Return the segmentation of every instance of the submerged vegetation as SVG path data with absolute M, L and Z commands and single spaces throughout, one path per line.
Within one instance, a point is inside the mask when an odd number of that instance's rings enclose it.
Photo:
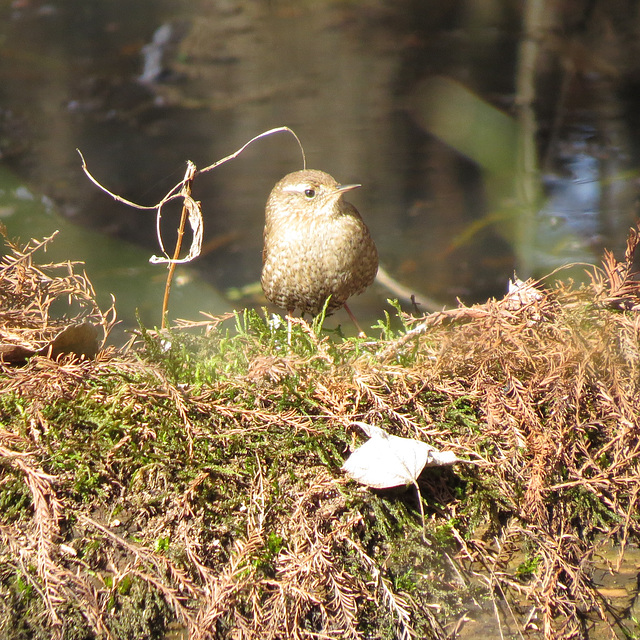
M 141 328 L 126 348 L 87 348 L 86 332 L 67 328 L 92 326 L 106 336 L 115 319 L 95 306 L 90 283 L 74 264 L 37 266 L 35 258 L 41 243 L 9 247 L 0 267 L 0 596 L 0 635 L 4 638 L 154 638 L 454 638 L 470 619 L 496 625 L 496 635 L 559 638 L 588 638 L 595 628 L 632 637 L 639 629 L 599 591 L 592 577 L 597 555 L 606 544 L 616 542 L 620 562 L 627 547 L 638 543 L 640 478 L 640 284 L 633 278 L 632 263 L 639 236 L 634 230 L 621 263 L 608 254 L 587 285 L 524 286 L 503 299 L 414 318 L 401 314 L 381 320 L 366 338 L 348 338 L 297 318 L 288 323 L 266 313 L 249 310 L 157 332 Z M 340 471 L 345 458 L 363 438 L 352 422 L 363 421 L 455 453 L 467 463 L 424 470 L 415 488 L 380 491 L 359 486 Z

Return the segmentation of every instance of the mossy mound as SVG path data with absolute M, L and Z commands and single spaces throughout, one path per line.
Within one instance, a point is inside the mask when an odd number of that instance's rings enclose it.
M 55 355 L 50 348 L 62 324 L 49 321 L 54 298 L 66 297 L 78 306 L 68 324 L 91 324 L 107 333 L 114 320 L 91 303 L 91 286 L 67 264 L 66 286 L 51 290 L 59 266 L 36 267 L 32 260 L 34 246 L 10 248 L 0 269 L 0 342 L 32 350 L 19 362 L 0 364 L 0 630 L 6 639 L 37 638 L 446 638 L 488 604 L 509 603 L 506 623 L 528 634 L 567 638 L 587 636 L 595 617 L 633 632 L 615 617 L 590 578 L 599 541 L 614 538 L 623 547 L 638 542 L 640 355 L 638 328 L 640 287 L 630 272 L 638 234 L 632 233 L 624 262 L 608 257 L 587 286 L 557 285 L 550 291 L 528 285 L 505 299 L 416 318 L 386 318 L 371 330 L 376 338 L 349 338 L 298 319 L 289 324 L 253 310 L 159 333 L 141 329 L 127 349 L 102 348 L 94 358 L 72 347 Z M 395 434 L 427 442 L 470 463 L 425 470 L 416 489 L 368 490 L 345 477 L 340 467 L 360 437 L 353 420 L 380 425 Z M 421 519 L 418 500 L 423 500 L 426 517 Z

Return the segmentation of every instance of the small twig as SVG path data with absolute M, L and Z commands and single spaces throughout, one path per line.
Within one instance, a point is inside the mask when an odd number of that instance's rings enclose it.
M 302 144 L 300 140 L 293 130 L 285 126 L 284 126 L 271 129 L 256 136 L 243 145 L 240 149 L 222 159 L 217 161 L 201 170 L 200 173 L 205 173 L 230 160 L 234 159 L 242 153 L 249 145 L 258 140 L 273 134 L 275 133 L 286 132 L 290 133 L 296 140 L 301 150 L 303 162 L 303 169 L 306 169 L 306 156 Z
M 358 338 L 367 338 L 366 333 L 362 329 L 357 321 L 357 320 L 347 304 L 345 302 L 344 308 L 351 320 L 355 326 L 358 333 Z
M 192 184 L 196 173 L 196 166 L 189 160 L 183 183 L 181 194 L 184 198 L 184 201 L 177 236 L 173 259 L 169 261 L 168 272 L 163 300 L 161 324 L 162 329 L 166 328 L 166 323 L 169 298 L 173 276 L 175 271 L 176 265 L 179 259 L 187 219 L 192 217 L 187 215 L 190 208 L 187 203 L 191 201 Z M 158 232 L 158 237 L 161 243 L 161 236 Z M 199 207 L 198 203 L 194 203 Z
M 82 153 L 79 149 L 76 149 L 82 161 L 82 169 L 92 183 L 93 183 L 100 189 L 117 201 L 137 209 L 144 210 L 150 210 L 157 209 L 158 205 L 148 206 L 139 205 L 124 198 L 110 191 L 96 180 L 88 170 L 85 159 Z M 176 190 L 177 187 L 181 186 L 181 183 L 173 188 L 170 193 Z

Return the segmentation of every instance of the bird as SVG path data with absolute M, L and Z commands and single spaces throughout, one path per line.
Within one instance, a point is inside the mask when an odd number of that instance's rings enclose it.
M 343 306 L 360 332 L 358 325 L 346 302 L 351 296 L 362 293 L 375 279 L 378 268 L 378 252 L 369 230 L 356 208 L 343 198 L 346 193 L 361 186 L 360 184 L 340 184 L 329 174 L 319 170 L 306 169 L 287 174 L 273 188 L 266 203 L 261 284 L 266 298 L 275 305 L 287 311 L 291 317 L 295 311 L 316 316 L 326 307 L 327 315 Z

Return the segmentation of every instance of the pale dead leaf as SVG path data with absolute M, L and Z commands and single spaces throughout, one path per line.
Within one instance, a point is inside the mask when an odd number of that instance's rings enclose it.
M 451 465 L 460 460 L 452 451 L 440 451 L 432 446 L 417 440 L 392 435 L 380 428 L 361 422 L 355 422 L 370 438 L 367 442 L 355 450 L 341 468 L 356 481 L 375 488 L 386 488 L 414 484 L 425 466 L 434 466 Z

